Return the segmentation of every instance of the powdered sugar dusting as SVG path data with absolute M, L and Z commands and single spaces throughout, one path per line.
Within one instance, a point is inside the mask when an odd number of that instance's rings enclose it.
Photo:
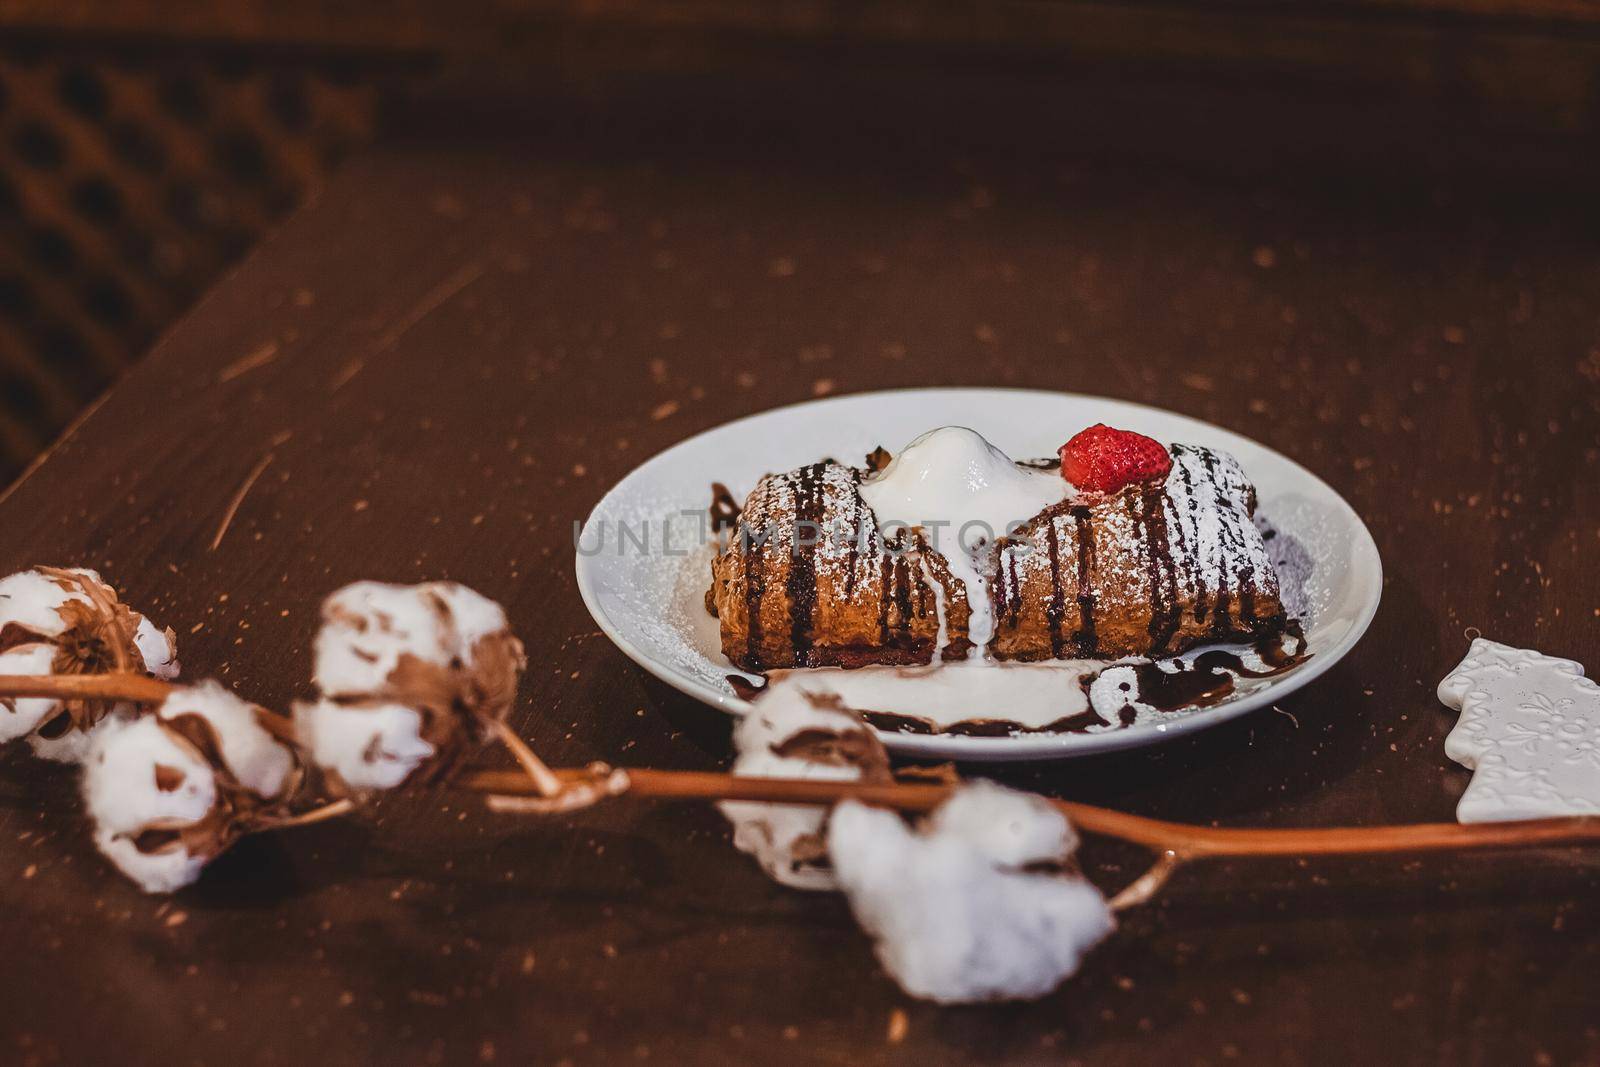
M 746 501 L 743 522 L 759 537 L 764 535 L 770 552 L 783 554 L 796 552 L 796 541 L 815 542 L 815 548 L 808 552 L 818 584 L 842 583 L 850 579 L 851 568 L 859 588 L 868 588 L 880 580 L 876 560 L 881 540 L 858 491 L 859 471 L 829 459 L 810 468 L 816 477 L 803 479 L 788 474 L 761 479 Z M 803 526 L 801 497 L 808 482 L 819 495 L 819 514 L 836 517 L 827 525 Z
M 709 481 L 702 500 L 653 495 L 634 497 L 591 519 L 578 538 L 579 557 L 598 560 L 620 576 L 607 594 L 613 605 L 608 615 L 625 623 L 629 638 L 652 650 L 653 656 L 664 666 L 700 684 L 733 696 L 725 678 L 734 668 L 721 651 L 719 621 L 707 612 L 703 598 L 711 579 L 711 562 L 716 553 L 705 508 L 710 498 Z M 742 499 L 746 489 L 730 484 L 735 499 Z
M 1326 561 L 1342 548 L 1341 540 L 1318 518 L 1315 510 L 1305 500 L 1291 500 L 1274 505 L 1274 515 L 1270 517 L 1258 512 L 1254 520 L 1279 581 L 1280 597 L 1289 617 L 1301 620 L 1309 633 L 1314 623 L 1326 614 L 1337 597 L 1337 591 L 1324 566 L 1319 567 L 1319 561 Z
M 1185 558 L 1179 572 L 1188 580 L 1193 591 L 1217 588 L 1248 567 L 1263 585 L 1270 583 L 1271 568 L 1259 538 L 1250 525 L 1249 505 L 1254 501 L 1254 489 L 1232 455 L 1175 444 L 1171 451 L 1175 463 L 1165 486 L 1170 505 L 1169 520 L 1177 525 Z

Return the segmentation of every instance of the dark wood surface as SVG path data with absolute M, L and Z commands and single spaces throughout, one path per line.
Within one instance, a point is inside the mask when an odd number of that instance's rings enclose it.
M 697 430 L 810 396 L 908 385 L 1001 384 L 1097 392 L 1172 408 L 1246 433 L 1301 461 L 1342 491 L 1372 527 L 1389 572 L 1383 605 L 1364 643 L 1308 692 L 1196 739 L 1139 753 L 1002 773 L 1005 780 L 1140 812 L 1234 825 L 1329 825 L 1448 819 L 1467 778 L 1441 752 L 1451 721 L 1431 690 L 1466 647 L 1465 630 L 1598 661 L 1600 266 L 1592 212 L 1551 198 L 1253 185 L 1152 167 L 1116 169 L 943 149 L 936 138 L 840 156 L 826 136 L 754 148 L 603 128 L 588 136 L 400 140 L 363 158 L 221 285 L 0 505 L 6 570 L 37 562 L 99 566 L 132 602 L 178 630 L 184 666 L 280 708 L 306 689 L 318 600 L 349 579 L 458 578 L 504 601 L 533 658 L 516 724 L 549 759 L 708 769 L 728 760 L 727 723 L 648 678 L 598 635 L 573 586 L 572 525 L 629 468 Z M 781 890 L 734 850 L 712 809 L 628 801 L 549 823 L 495 815 L 441 794 L 392 803 L 378 817 L 246 841 L 175 899 L 144 898 L 89 847 L 69 772 L 12 754 L 0 762 L 0 955 L 7 973 L 0 1041 L 6 1059 L 64 1063 L 783 1062 L 869 1063 L 1592 1062 L 1599 1058 L 1600 858 L 1564 849 L 1495 857 L 1219 863 L 1186 871 L 1156 905 L 1133 914 L 1061 992 L 1031 1005 L 946 1010 L 909 1001 L 882 975 L 840 899 Z M 1132 876 L 1136 854 L 1091 842 L 1087 869 L 1109 888 Z M 217 548 L 210 548 L 237 492 L 260 469 Z

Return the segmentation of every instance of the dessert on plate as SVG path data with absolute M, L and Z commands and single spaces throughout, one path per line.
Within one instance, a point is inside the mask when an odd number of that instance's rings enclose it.
M 1164 445 L 1141 435 L 1097 424 L 1071 438 L 1052 461 L 1014 461 L 970 428 L 944 427 L 924 434 L 892 458 L 880 448 L 859 468 L 829 459 L 762 478 L 737 512 L 725 499 L 716 511 L 722 530 L 705 604 L 719 619 L 722 651 L 740 669 L 845 667 L 1171 656 L 1204 641 L 1261 641 L 1281 633 L 1288 623 L 1271 559 L 1253 520 L 1256 491 L 1232 455 L 1195 445 Z

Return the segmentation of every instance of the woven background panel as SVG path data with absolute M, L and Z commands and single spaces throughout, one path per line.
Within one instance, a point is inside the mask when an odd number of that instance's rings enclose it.
M 251 246 L 270 224 L 319 186 L 338 158 L 371 135 L 380 91 L 377 78 L 347 60 L 205 53 L 156 58 L 35 45 L 0 50 L 0 479 L 7 480 L 34 456 L 232 261 Z

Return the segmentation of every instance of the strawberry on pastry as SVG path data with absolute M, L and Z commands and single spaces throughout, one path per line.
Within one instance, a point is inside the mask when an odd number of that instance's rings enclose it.
M 1076 434 L 1059 450 L 1062 476 L 1081 491 L 1093 493 L 1113 493 L 1129 485 L 1144 484 L 1157 485 L 1165 481 L 1172 468 L 1172 460 L 1166 448 L 1152 438 L 1133 432 L 1096 424 Z

